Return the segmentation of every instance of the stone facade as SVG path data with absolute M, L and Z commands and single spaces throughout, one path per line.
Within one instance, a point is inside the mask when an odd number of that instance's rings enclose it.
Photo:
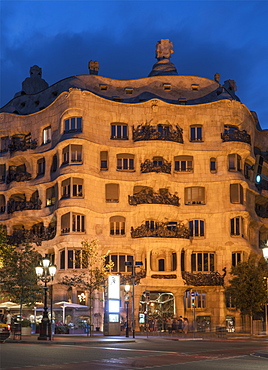
M 5 225 L 13 243 L 19 244 L 27 231 L 41 253 L 52 255 L 58 268 L 54 289 L 54 300 L 78 302 L 78 292 L 57 284 L 65 274 L 71 274 L 75 267 L 73 251 L 81 249 L 81 240 L 97 238 L 101 247 L 101 253 L 108 253 L 115 262 L 114 272 L 131 275 L 123 263 L 132 259 L 143 262 L 142 278 L 135 288 L 135 317 L 138 324 L 138 312 L 144 310 L 143 292 L 151 291 L 150 314 L 155 317 L 171 315 L 188 317 L 191 323 L 193 314 L 191 293 L 195 293 L 195 311 L 199 327 L 213 328 L 224 325 L 228 317 L 235 318 L 237 327 L 241 326 L 239 314 L 231 307 L 226 306 L 224 291 L 232 264 L 246 260 L 251 252 L 261 257 L 261 246 L 268 238 L 268 186 L 264 179 L 261 187 L 255 184 L 253 176 L 256 155 L 260 154 L 267 160 L 268 132 L 261 130 L 254 113 L 241 103 L 234 92 L 234 84 L 227 80 L 222 86 L 218 79 L 212 80 L 199 77 L 160 74 L 138 80 L 120 81 L 98 76 L 97 73 L 71 77 L 39 91 L 35 81 L 34 94 L 19 94 L 0 110 L 1 135 L 1 178 L 0 191 L 1 207 L 0 222 Z M 153 300 L 153 295 L 167 292 L 173 296 L 175 302 L 165 305 Z M 29 135 L 35 146 L 25 145 L 25 137 Z M 100 302 L 93 312 L 104 314 Z M 125 315 L 123 289 L 122 285 L 122 316 Z M 264 161 L 263 174 L 267 176 L 268 166 Z

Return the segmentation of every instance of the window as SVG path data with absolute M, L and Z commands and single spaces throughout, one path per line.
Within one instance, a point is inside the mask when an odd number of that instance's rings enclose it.
M 5 213 L 6 204 L 5 200 L 5 196 L 2 194 L 0 196 L 0 213 L 2 213 L 0 214 Z
M 108 86 L 104 84 L 100 84 L 100 86 L 99 84 L 100 90 L 107 90 Z
M 51 132 L 51 126 L 47 126 L 49 127 L 44 128 L 43 133 L 43 144 L 46 144 L 51 142 L 51 137 L 52 139 Z
M 52 159 L 51 172 L 55 172 L 57 171 L 58 163 L 58 158 L 57 154 L 55 154 Z
M 134 171 L 134 155 L 130 154 L 118 154 L 117 157 L 117 170 L 128 171 Z
M 125 93 L 128 94 L 132 94 L 133 92 L 133 88 L 125 88 Z
M 184 295 L 184 302 L 185 308 L 189 308 L 188 309 L 195 307 L 196 308 L 202 308 L 202 309 L 206 308 L 206 293 L 205 293 L 201 291 L 197 292 L 191 291 L 186 291 Z
M 210 171 L 211 173 L 215 173 L 217 172 L 216 159 L 217 158 L 210 158 Z
M 163 157 L 153 157 L 153 165 L 154 167 L 161 166 L 162 166 L 164 161 Z
M 235 184 L 230 184 L 230 202 L 232 203 L 239 204 L 243 204 L 243 188 L 241 184 L 237 183 Z
M 125 124 L 112 124 L 111 127 L 111 139 L 118 139 L 127 140 L 128 138 L 128 126 Z
M 235 153 L 233 154 L 229 154 L 228 157 L 228 170 L 231 171 L 241 171 L 241 156 Z
M 237 264 L 241 262 L 241 252 L 233 252 L 232 255 L 232 266 L 237 266 Z
M 239 216 L 239 217 L 232 218 L 232 219 L 230 220 L 231 236 L 241 236 L 243 237 L 243 218 Z
M 73 163 L 78 162 L 82 162 L 82 145 L 77 145 L 71 144 L 64 148 L 62 152 L 63 158 L 63 164 Z
M 114 264 L 110 271 L 115 273 L 118 272 L 132 272 L 132 267 L 130 266 L 125 266 L 125 262 L 131 262 L 133 266 L 133 256 L 129 255 L 121 254 L 114 254 L 112 255 L 108 255 L 106 258 L 106 264 L 113 262 Z
M 200 252 L 193 252 L 191 256 L 191 268 L 192 272 L 214 272 L 215 268 L 214 263 L 215 257 L 214 253 Z
M 188 205 L 200 205 L 205 204 L 205 188 L 203 187 L 189 187 L 185 188 L 185 204 Z
M 244 175 L 246 179 L 250 179 L 251 177 L 252 170 L 253 166 L 249 163 L 245 162 L 244 167 Z
M 70 212 L 61 216 L 61 233 L 69 233 L 70 231 L 75 232 L 85 232 L 85 217 L 84 215 L 72 212 Z
M 192 172 L 193 170 L 193 157 L 191 156 L 178 156 L 174 157 L 174 170 L 180 172 Z
M 110 218 L 110 235 L 114 236 L 125 235 L 125 218 L 121 216 L 114 216 Z
M 230 294 L 226 294 L 225 299 L 226 297 L 226 308 L 236 308 L 235 303 L 234 305 L 234 301 Z
M 9 148 L 9 136 L 3 136 L 5 137 L 1 137 L 1 152 L 7 152 Z
M 105 188 L 106 202 L 109 203 L 118 203 L 119 201 L 119 184 L 115 184 L 111 183 L 112 184 L 105 184 Z
M 60 269 L 83 269 L 88 267 L 88 263 L 85 251 L 83 250 L 73 249 L 75 250 L 69 249 L 65 249 L 60 251 Z M 66 260 L 67 257 L 67 262 Z
M 169 91 L 171 90 L 171 84 L 169 83 L 163 83 L 163 86 L 164 90 Z
M 156 230 L 157 228 L 157 222 L 156 222 L 152 220 L 148 221 L 145 221 L 145 225 L 148 230 Z
M 62 198 L 77 197 L 83 197 L 83 179 L 77 178 L 69 178 L 63 181 L 62 182 Z
M 158 262 L 158 271 L 165 271 L 165 261 L 162 257 L 162 259 L 159 259 Z
M 199 84 L 192 84 L 191 87 L 192 87 L 192 91 L 198 91 L 199 89 Z
M 46 206 L 50 206 L 55 204 L 57 200 L 57 184 L 54 185 L 54 186 L 47 189 L 46 192 Z
M 108 170 L 108 151 L 101 151 L 100 154 L 100 169 L 103 170 Z
M 64 122 L 64 131 L 65 133 L 70 132 L 81 132 L 82 130 L 82 117 L 71 117 L 73 118 L 66 119 Z
M 0 182 L 5 182 L 6 172 L 6 165 L 4 164 L 0 164 Z
M 190 221 L 189 222 L 190 236 L 193 237 L 204 237 L 204 221 L 202 220 L 192 220 Z
M 196 126 L 191 126 L 190 129 L 190 141 L 202 141 L 203 137 L 202 139 L 202 126 L 198 125 L 194 125 Z
M 37 176 L 41 176 L 45 174 L 45 158 L 40 158 L 37 162 Z

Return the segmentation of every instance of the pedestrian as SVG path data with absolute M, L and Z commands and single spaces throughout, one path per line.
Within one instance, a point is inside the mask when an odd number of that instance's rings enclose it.
M 171 334 L 172 334 L 172 319 L 170 317 L 167 319 L 167 323 L 168 333 Z
M 186 336 L 187 335 L 189 326 L 189 323 L 187 318 L 184 318 L 183 325 L 183 332 Z
M 10 311 L 7 311 L 6 318 L 6 323 L 7 325 L 11 325 L 11 316 Z
M 183 329 L 183 319 L 181 315 L 178 320 L 178 332 L 182 333 Z

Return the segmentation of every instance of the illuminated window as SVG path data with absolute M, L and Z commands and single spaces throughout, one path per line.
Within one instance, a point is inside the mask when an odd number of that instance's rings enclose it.
M 215 257 L 214 253 L 200 252 L 193 252 L 191 256 L 191 268 L 192 272 L 211 272 L 215 271 L 215 268 L 214 263 Z
M 55 185 L 51 187 L 46 190 L 46 206 L 51 206 L 55 204 L 57 200 L 57 184 L 55 184 Z
M 71 117 L 73 118 L 66 119 L 64 122 L 64 131 L 65 133 L 70 132 L 81 132 L 82 130 L 82 117 Z
M 51 126 L 47 126 L 49 127 L 44 128 L 43 133 L 43 144 L 45 144 L 50 143 L 52 138 L 51 133 Z
M 115 139 L 126 140 L 128 139 L 128 127 L 126 124 L 122 124 L 118 123 L 119 124 L 111 124 L 111 139 Z
M 113 236 L 125 236 L 125 217 L 119 216 L 114 216 L 110 218 L 110 235 Z

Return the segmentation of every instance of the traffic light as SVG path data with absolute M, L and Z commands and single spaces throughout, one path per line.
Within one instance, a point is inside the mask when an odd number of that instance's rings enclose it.
M 262 156 L 261 155 L 257 155 L 256 157 L 256 161 L 254 167 L 254 175 L 253 180 L 256 184 L 260 184 L 262 179 L 262 169 L 264 160 Z

